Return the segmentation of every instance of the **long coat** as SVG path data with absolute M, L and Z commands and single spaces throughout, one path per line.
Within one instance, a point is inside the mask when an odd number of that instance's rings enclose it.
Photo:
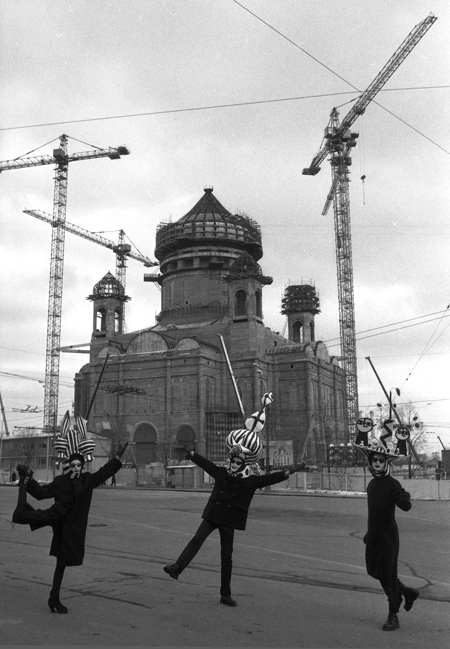
M 195 452 L 190 459 L 215 479 L 214 488 L 203 512 L 202 518 L 216 524 L 239 530 L 245 530 L 250 503 L 256 490 L 265 486 L 275 484 L 287 479 L 283 471 L 276 472 L 271 474 L 258 476 L 251 476 L 247 478 L 237 478 L 230 475 L 224 467 L 220 467 Z
M 366 548 L 365 555 L 367 574 L 380 581 L 389 598 L 395 602 L 399 598 L 397 568 L 399 549 L 399 537 L 398 528 L 395 517 L 395 507 L 397 506 L 404 511 L 411 510 L 410 494 L 404 490 L 398 480 L 389 475 L 375 478 L 369 482 L 367 489 L 368 499 L 368 531 L 365 536 Z
M 51 523 L 53 536 L 49 555 L 57 557 L 59 563 L 66 566 L 82 565 L 85 551 L 85 541 L 89 512 L 93 490 L 115 474 L 123 465 L 115 457 L 94 473 L 84 472 L 77 478 L 72 479 L 65 475 L 58 475 L 50 484 L 41 486 L 36 480 L 30 480 L 27 485 L 27 490 L 29 494 L 38 500 L 50 498 L 55 498 L 55 503 L 51 509 L 61 513 L 61 519 Z M 32 525 L 32 530 L 42 527 L 49 523 L 44 523 L 39 525 Z

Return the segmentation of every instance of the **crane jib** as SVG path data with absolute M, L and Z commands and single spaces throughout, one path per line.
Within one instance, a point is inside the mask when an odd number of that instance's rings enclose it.
M 357 372 L 356 339 L 354 308 L 353 271 L 351 244 L 349 185 L 348 168 L 351 164 L 350 149 L 355 146 L 358 133 L 351 131 L 352 125 L 391 77 L 438 18 L 431 14 L 414 28 L 372 82 L 362 94 L 340 123 L 337 108 L 331 110 L 330 118 L 325 131 L 323 144 L 308 168 L 302 170 L 303 175 L 315 176 L 320 170 L 320 164 L 330 155 L 332 175 L 332 187 L 328 194 L 322 214 L 326 214 L 329 207 L 333 202 L 334 215 L 338 294 L 341 355 L 345 381 L 346 405 L 346 419 L 343 426 L 350 432 L 350 425 L 359 418 Z M 350 442 L 353 433 L 347 432 Z

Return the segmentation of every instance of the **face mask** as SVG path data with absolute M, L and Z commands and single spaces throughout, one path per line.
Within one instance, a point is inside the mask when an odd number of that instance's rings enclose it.
M 375 478 L 384 476 L 389 475 L 390 471 L 390 465 L 386 458 L 383 458 L 384 462 L 373 462 L 374 458 L 374 453 L 369 458 L 369 469 L 371 473 Z
M 83 462 L 77 457 L 73 457 L 70 461 L 66 459 L 62 464 L 62 473 L 71 479 L 77 478 L 81 475 L 83 468 Z
M 239 456 L 232 456 L 227 462 L 225 466 L 229 475 L 238 478 L 247 477 L 246 466 L 244 460 Z

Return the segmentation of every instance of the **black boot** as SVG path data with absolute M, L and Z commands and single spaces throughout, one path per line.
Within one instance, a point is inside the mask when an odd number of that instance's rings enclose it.
M 25 466 L 25 465 L 20 464 L 18 465 L 17 465 L 16 469 L 19 475 L 19 485 L 22 484 L 27 484 L 30 478 L 31 479 L 33 475 L 33 471 L 29 469 L 30 468 Z
M 180 576 L 181 570 L 179 564 L 175 563 L 176 564 L 168 565 L 164 566 L 164 571 L 171 577 L 176 580 L 178 580 L 179 574 Z
M 382 628 L 385 631 L 393 631 L 399 628 L 399 621 L 397 615 L 394 613 L 389 613 L 388 618 L 384 624 Z
M 68 608 L 61 603 L 59 599 L 59 592 L 55 592 L 52 590 L 48 601 L 48 605 L 52 613 L 56 611 L 56 612 L 60 614 L 64 614 L 68 613 Z
M 404 607 L 405 611 L 410 611 L 415 601 L 419 597 L 420 591 L 409 587 L 404 587 L 402 593 L 405 600 Z

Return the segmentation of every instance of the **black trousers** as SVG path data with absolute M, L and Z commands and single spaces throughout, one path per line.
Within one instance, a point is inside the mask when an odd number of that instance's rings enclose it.
M 194 536 L 182 552 L 176 562 L 180 568 L 180 572 L 185 569 L 196 555 L 207 538 L 215 529 L 219 530 L 221 546 L 221 583 L 220 594 L 223 598 L 231 595 L 231 588 L 230 588 L 232 569 L 232 559 L 234 535 L 234 529 L 229 527 L 217 525 L 207 520 L 203 520 Z
M 400 606 L 402 602 L 402 594 L 406 592 L 406 588 L 402 582 L 397 578 L 393 579 L 386 582 L 382 580 L 379 580 L 382 587 L 388 599 L 389 607 L 389 614 L 396 614 L 399 612 Z

